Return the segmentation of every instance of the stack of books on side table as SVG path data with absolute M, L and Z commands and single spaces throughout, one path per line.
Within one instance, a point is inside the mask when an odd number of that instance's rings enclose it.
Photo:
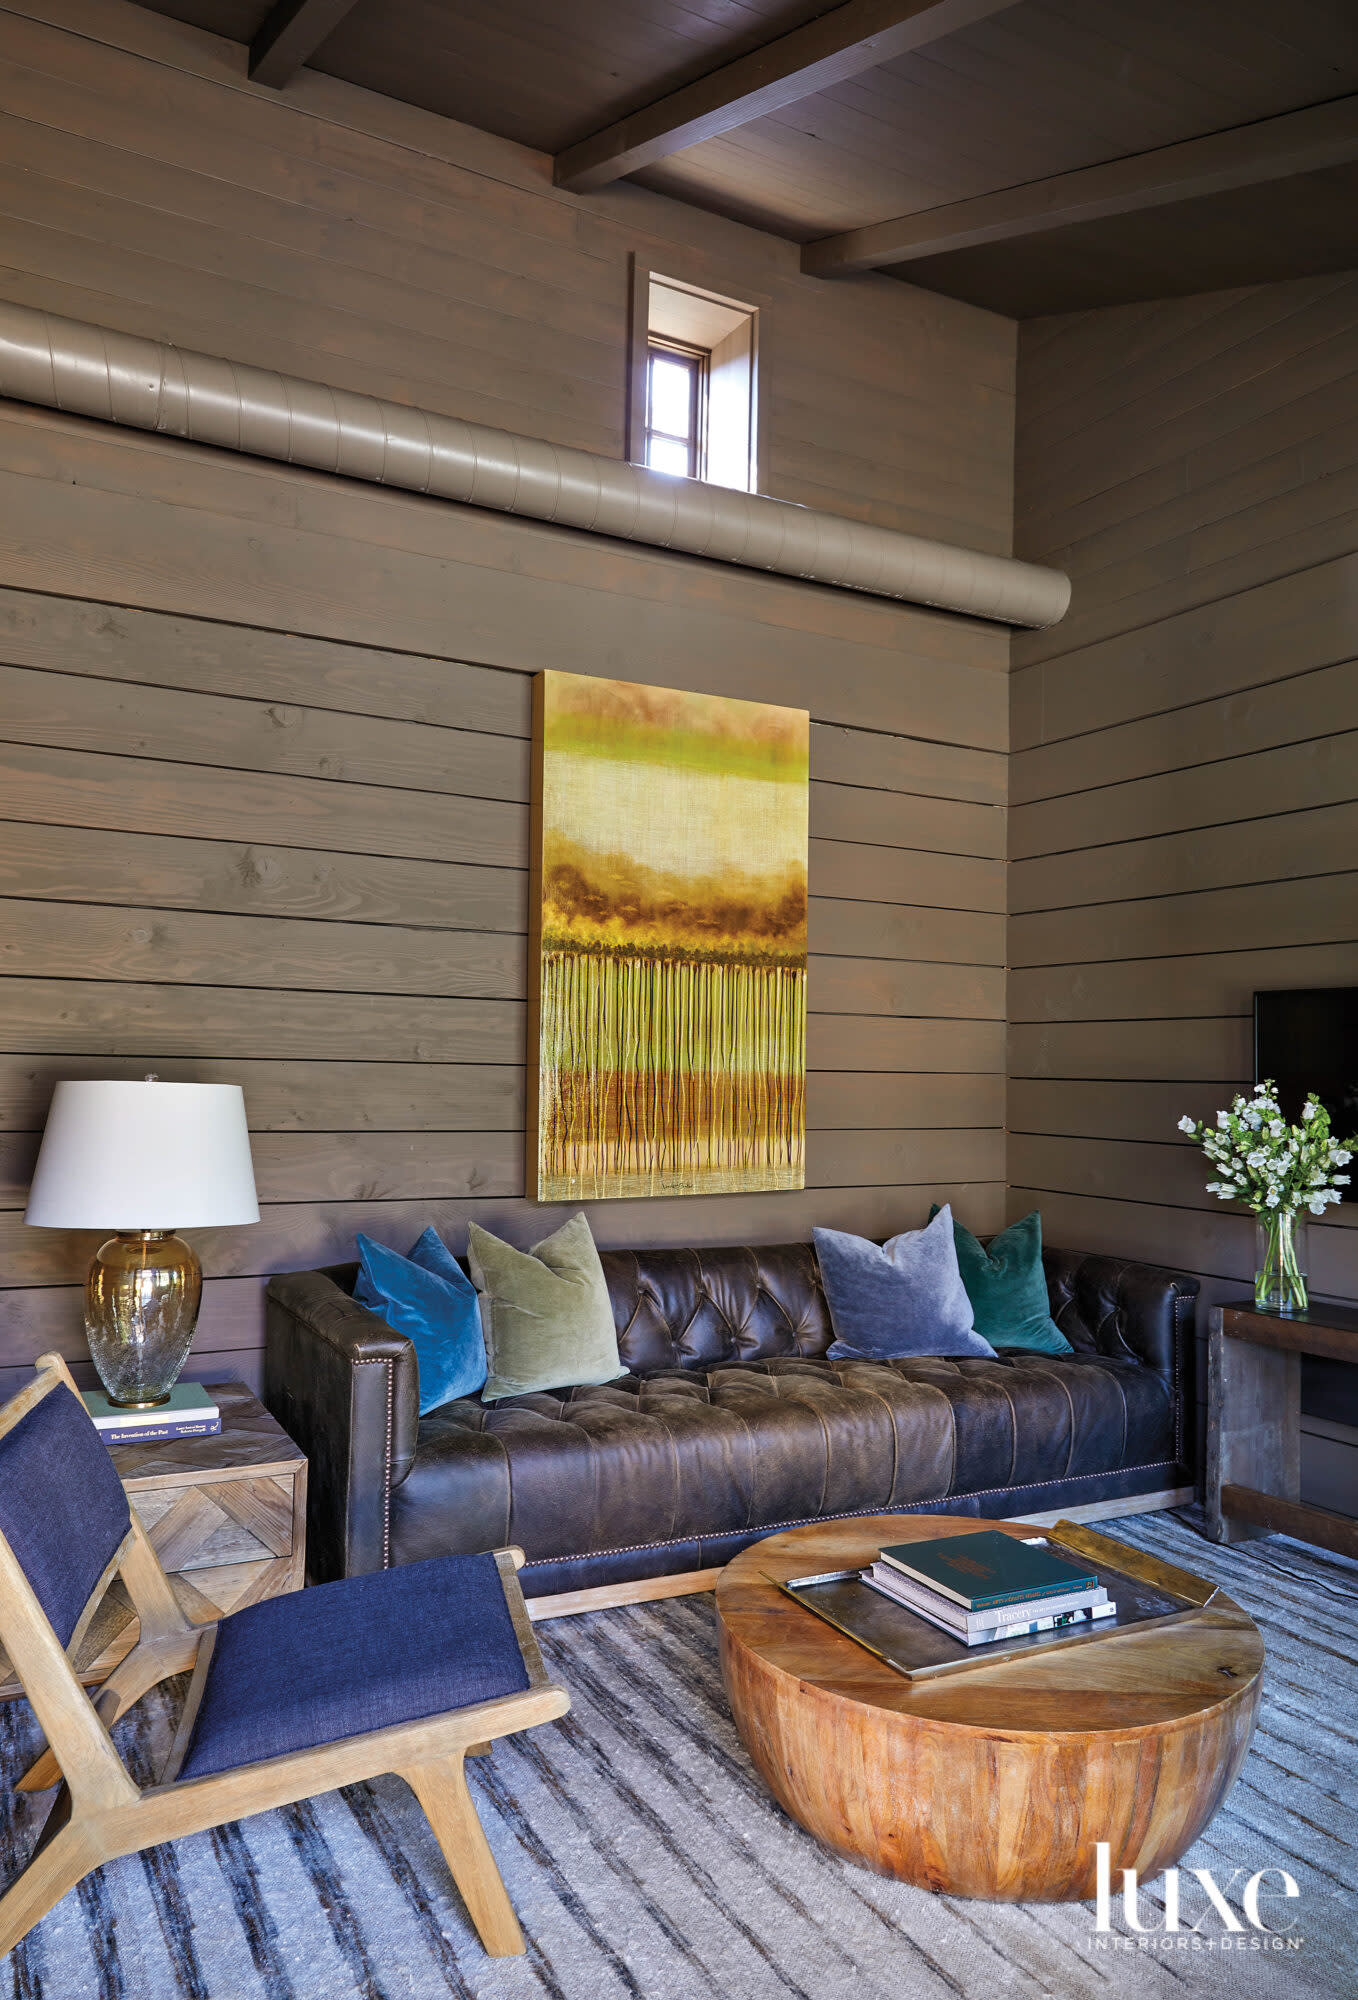
M 882 1548 L 878 1560 L 861 1573 L 863 1582 L 942 1629 L 969 1647 L 1057 1630 L 1115 1616 L 1117 1610 L 1093 1569 L 1083 1569 L 1050 1551 L 1041 1539 L 1026 1542 L 994 1530 Z
M 84 1391 L 81 1398 L 106 1445 L 165 1441 L 189 1437 L 215 1435 L 221 1432 L 220 1410 L 205 1387 L 196 1383 L 178 1383 L 170 1390 L 167 1402 L 147 1408 L 121 1408 L 113 1404 L 103 1391 Z

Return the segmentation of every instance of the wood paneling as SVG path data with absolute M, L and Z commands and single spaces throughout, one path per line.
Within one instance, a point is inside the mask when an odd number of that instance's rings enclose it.
M 1009 1200 L 1014 1213 L 1024 1214 L 1037 1207 L 1043 1214 L 1044 1230 L 1054 1242 L 1158 1264 L 1172 1270 L 1195 1272 L 1201 1279 L 1199 1338 L 1204 1335 L 1207 1306 L 1252 1289 L 1254 1268 L 1252 1233 L 1234 1214 L 1158 1204 L 1151 1197 L 1138 1201 L 1011 1182 Z M 1352 1269 L 1356 1233 L 1327 1220 L 1312 1229 L 1309 1280 L 1319 1298 L 1353 1297 Z
M 235 1372 L 248 1382 L 257 1382 L 258 1352 L 263 1342 L 265 1284 L 270 1271 L 351 1262 L 358 1229 L 393 1244 L 409 1244 L 430 1222 L 452 1243 L 464 1244 L 469 1219 L 526 1244 L 558 1228 L 571 1211 L 525 1206 L 519 1197 L 424 1200 L 401 1203 L 308 1203 L 267 1209 L 253 1232 L 235 1231 L 235 1246 L 217 1240 L 222 1232 L 194 1232 L 209 1272 L 194 1353 L 208 1356 L 217 1373 Z M 615 1246 L 807 1240 L 813 1223 L 885 1237 L 912 1219 L 921 1226 L 933 1201 L 948 1202 L 982 1235 L 1002 1227 L 1006 1194 L 999 1169 L 1000 1134 L 995 1132 L 994 1179 L 950 1183 L 930 1178 L 921 1184 L 841 1185 L 809 1190 L 805 1197 L 781 1195 L 698 1198 L 680 1203 L 618 1203 L 593 1216 L 602 1243 Z M 68 1342 L 76 1359 L 85 1353 L 78 1282 L 98 1242 L 98 1235 L 59 1236 L 45 1251 L 14 1215 L 0 1216 L 0 1241 L 23 1246 L 24 1261 L 0 1296 L 0 1356 L 5 1366 L 29 1365 L 47 1347 Z
M 166 688 L 203 689 L 273 704 L 303 703 L 311 710 L 404 720 L 526 739 L 529 731 L 529 683 L 522 675 L 403 652 L 389 652 L 246 625 L 218 624 L 72 599 L 63 602 L 9 588 L 0 600 L 0 658 L 5 664 Z
M 1351 931 L 1336 943 L 1296 945 L 1276 951 L 1210 953 L 1028 969 L 1013 974 L 1010 990 L 1010 1018 L 1016 1025 L 1033 1021 L 1089 1021 L 1116 1024 L 1135 1019 L 1181 1021 L 1195 1016 L 1225 1017 L 1238 1008 L 1248 1019 L 1254 991 L 1285 985 L 1343 985 L 1353 965 L 1354 940 Z
M 493 1066 L 391 1061 L 353 1062 L 313 1055 L 294 1061 L 156 1057 L 163 1081 L 239 1083 L 245 1091 L 251 1129 L 256 1134 L 298 1132 L 328 1134 L 340 1127 L 350 1133 L 490 1133 L 521 1130 L 524 1123 L 522 1072 L 517 1063 Z M 34 1141 L 42 1128 L 55 1081 L 64 1078 L 107 1078 L 133 1080 L 145 1073 L 147 1057 L 114 1054 L 81 1056 L 65 1053 L 0 1056 L 0 1134 L 28 1134 Z M 970 1118 L 963 1114 L 968 1098 L 937 1100 L 946 1117 L 920 1116 L 914 1123 L 998 1123 L 999 1117 Z M 917 1083 L 946 1085 L 949 1079 L 918 1078 Z M 993 1110 L 988 1078 L 975 1080 L 987 1084 L 985 1103 Z
M 647 105 L 566 148 L 554 161 L 555 184 L 578 189 L 597 188 L 768 115 L 945 37 L 959 26 L 1004 10 L 1012 0 L 905 0 L 899 7 L 879 0 L 849 0 L 844 4 L 698 77 L 667 97 Z
M 1103 1137 L 1107 1139 L 1164 1143 L 1182 1115 L 1209 1120 L 1220 1104 L 1220 1086 L 1217 1082 L 1165 1081 L 1100 1081 L 1014 1077 L 1008 1081 L 1008 1115 L 1017 1133 Z
M 945 40 L 831 83 L 731 130 L 696 140 L 647 179 L 799 236 L 1008 186 L 1089 162 L 1131 154 L 1335 94 L 1358 61 L 1354 37 L 1336 0 L 1292 18 L 1284 35 L 1266 4 L 1199 5 L 1174 17 L 1120 0 L 1089 0 L 1076 11 L 1047 0 L 1027 0 L 1020 7 L 966 10 Z M 422 0 L 391 0 L 380 14 L 357 8 L 312 60 L 329 73 L 555 152 L 799 27 L 816 9 L 804 3 L 697 9 L 663 0 L 642 10 L 621 0 L 577 0 L 568 22 L 540 0 L 462 5 L 453 13 Z M 160 0 L 165 11 L 240 38 L 255 24 L 237 0 Z M 836 35 L 839 25 L 818 20 L 811 35 Z M 997 18 L 967 22 L 967 10 Z
M 1358 280 L 1350 275 L 1036 323 L 1021 342 L 1016 534 L 1021 555 L 1068 566 L 1075 582 L 1072 615 L 1059 629 L 1015 645 L 1011 831 L 1009 1171 L 1014 1212 L 1040 1203 L 1051 1239 L 1147 1257 L 1201 1274 L 1211 1298 L 1252 1274 L 1252 1223 L 1205 1192 L 1206 1163 L 1174 1133 L 1179 1115 L 1208 1116 L 1252 1077 L 1252 995 L 1256 989 L 1358 983 L 1358 591 L 1358 514 L 1350 488 L 1358 394 Z M 1321 1296 L 1358 1293 L 1358 1211 L 1347 1207 L 1312 1226 L 1312 1283 Z
M 595 1212 L 602 1242 L 616 1244 L 760 1243 L 808 1239 L 811 1220 L 882 1235 L 899 1226 L 902 1213 L 923 1223 L 931 1200 L 960 1202 L 979 1230 L 993 1229 L 1003 1205 L 1000 1134 L 991 1134 L 983 1178 L 950 1181 L 934 1171 L 936 1133 L 915 1148 L 921 1179 L 907 1184 L 891 1173 L 853 1183 L 838 1178 L 791 1200 L 784 1196 L 695 1197 L 680 1203 L 621 1202 Z M 470 1218 L 527 1242 L 556 1229 L 573 1211 L 568 1208 L 535 1205 L 529 1214 L 515 1191 L 498 1196 L 430 1196 L 396 1199 L 317 1200 L 267 1205 L 253 1229 L 194 1231 L 207 1278 L 233 1278 L 353 1260 L 356 1230 L 409 1246 L 429 1222 L 463 1250 Z M 99 1233 L 28 1229 L 15 1214 L 0 1215 L 0 1244 L 8 1278 L 17 1286 L 72 1285 L 80 1280 L 99 1241 Z M 972 1161 L 984 1156 L 984 1144 L 970 1139 L 965 1150 Z
M 399 922 L 437 930 L 525 931 L 527 875 L 522 868 L 466 865 L 214 839 L 188 832 L 183 836 L 114 830 L 119 821 L 137 817 L 126 797 L 125 773 L 115 758 L 90 779 L 90 759 L 63 751 L 50 758 L 0 749 L 0 771 L 9 782 L 2 810 L 35 817 L 0 820 L 0 892 L 24 891 L 52 902 L 117 903 L 133 884 L 158 907 L 332 920 L 382 926 Z M 55 826 L 44 816 L 63 809 L 84 824 Z M 193 827 L 191 813 L 181 823 Z
M 705 662 L 731 649 L 724 669 L 731 693 L 757 699 L 774 675 L 786 701 L 811 707 L 824 723 L 877 727 L 885 676 L 918 737 L 970 748 L 1006 750 L 1008 634 L 996 627 L 689 558 L 240 457 L 13 404 L 0 411 L 0 511 L 25 522 L 25 535 L 5 550 L 8 582 L 60 595 L 106 597 L 210 618 L 437 656 L 449 649 L 450 606 L 455 603 L 462 656 L 474 649 L 484 664 L 531 672 L 541 654 L 543 630 L 553 630 L 564 670 L 592 673 L 602 661 L 631 662 L 643 623 L 654 680 L 697 689 L 710 677 Z M 831 649 L 839 671 L 826 675 Z
M 392 1133 L 520 1132 L 525 1122 L 521 1067 L 329 1061 L 221 1061 L 163 1058 L 160 1073 L 166 1081 L 236 1082 L 245 1090 L 252 1132 L 334 1134 L 337 1118 L 345 1121 L 345 1137 Z M 1004 1079 L 996 1074 L 813 1072 L 808 1086 L 808 1125 L 812 1131 L 997 1127 L 1003 1124 Z M 110 1077 L 134 1080 L 145 1071 L 141 1059 L 113 1056 L 0 1056 L 0 1148 L 10 1135 L 23 1135 L 31 1153 L 35 1148 L 56 1079 Z
M 802 268 L 821 276 L 885 267 L 1001 241 L 1039 237 L 1052 230 L 1107 218 L 1155 210 L 1232 188 L 1255 187 L 1294 176 L 1352 166 L 1358 154 L 1358 103 L 1349 96 L 1032 182 L 848 230 L 805 246 Z
M 935 481 L 949 480 L 948 517 L 979 547 L 1007 546 L 1012 405 L 1012 328 L 881 281 L 858 287 L 851 315 L 800 282 L 795 247 L 634 189 L 583 198 L 552 189 L 544 156 L 307 72 L 277 99 L 246 87 L 238 50 L 148 14 L 135 21 L 113 0 L 30 0 L 0 28 L 0 55 L 13 164 L 0 137 L 0 212 L 6 213 L 6 289 L 17 298 L 235 358 L 606 453 L 621 453 L 628 251 L 644 249 L 659 269 L 731 293 L 755 283 L 767 299 L 780 411 L 771 428 L 768 491 L 919 532 L 943 534 Z M 871 391 L 819 442 L 794 412 L 817 407 L 825 344 L 840 350 L 829 368 L 855 376 Z M 922 364 L 949 377 L 950 394 L 935 398 L 917 371 Z M 970 456 L 958 457 L 958 412 L 970 410 Z M 896 429 L 885 481 L 878 421 Z M 969 366 L 970 345 L 988 351 L 985 370 Z
M 168 760 L 308 778 L 323 778 L 418 792 L 439 792 L 501 804 L 527 798 L 526 758 L 518 741 L 461 729 L 444 730 L 425 723 L 387 722 L 372 716 L 341 716 L 289 704 L 217 698 L 158 687 L 150 705 L 142 688 L 130 696 L 119 682 L 84 686 L 78 705 L 72 703 L 69 675 L 0 666 L 0 703 L 10 741 L 99 750 L 115 755 L 154 753 Z M 509 816 L 492 814 L 487 821 L 488 843 L 499 850 Z
M 591 1217 L 603 1242 L 795 1240 L 820 1222 L 884 1233 L 922 1219 L 936 1194 L 982 1229 L 1002 1215 L 1008 637 L 996 629 L 9 405 L 0 424 L 0 810 L 0 1386 L 48 1345 L 80 1359 L 79 1282 L 93 1242 L 21 1223 L 25 1185 L 55 1080 L 105 1075 L 239 1081 L 246 1090 L 263 1211 L 257 1228 L 201 1234 L 208 1281 L 193 1368 L 256 1378 L 268 1273 L 350 1257 L 359 1227 L 401 1248 L 431 1220 L 460 1248 L 471 1216 L 528 1242 L 562 1218 L 522 1199 L 529 675 L 547 666 L 802 705 L 813 712 L 808 1187 L 805 1194 L 597 1205 Z M 767 299 L 772 491 L 997 550 L 1009 544 L 1014 331 L 1000 322 L 882 280 L 826 291 L 800 276 L 793 247 L 634 189 L 584 201 L 550 189 L 539 156 L 304 72 L 281 98 L 249 88 L 222 44 L 114 0 L 40 0 L 0 19 L 0 188 L 10 297 L 604 452 L 621 450 L 627 252 L 733 295 Z
M 521 1000 L 526 989 L 524 940 L 501 935 L 270 919 L 84 905 L 75 907 L 0 898 L 0 967 L 13 966 L 36 978 L 151 981 L 182 986 L 257 986 L 264 954 L 272 988 L 306 991 L 429 995 Z
M 1160 1019 L 1014 1025 L 1009 1032 L 1009 1078 L 1017 1080 L 1046 1078 L 1106 1081 L 1214 1081 L 1227 1093 L 1246 1084 L 1252 1063 L 1252 1026 L 1244 1013 L 1212 1019 Z
M 864 881 L 857 898 L 833 900 L 812 896 L 810 903 L 810 932 L 814 948 L 822 953 L 891 959 L 928 960 L 997 967 L 1003 965 L 1005 918 L 996 912 L 924 908 L 871 901 L 871 881 Z
M 897 269 L 914 282 L 938 286 L 953 297 L 1020 318 L 1192 293 L 1204 285 L 1216 288 L 1300 278 L 1310 274 L 1351 270 L 1358 250 L 1354 220 L 1358 189 L 1358 169 L 1351 165 L 1298 174 L 1264 184 L 1179 202 L 1135 215 L 1068 226 L 1037 237 L 920 259 Z
M 1213 1177 L 1196 1146 L 1159 1136 L 1152 1142 L 1131 1142 L 1124 1138 L 1052 1136 L 1012 1133 L 1010 1140 L 1010 1166 L 1014 1181 L 1038 1187 L 1075 1175 L 1070 1183 L 1087 1196 L 1153 1202 L 1187 1208 L 1221 1209 L 1229 1224 L 1237 1217 L 1235 1209 L 1205 1195 L 1205 1182 Z M 1358 1246 L 1358 1220 L 1349 1209 L 1326 1218 L 1327 1235 L 1348 1230 Z
M 1058 912 L 1082 906 L 1172 897 L 1209 921 L 1215 897 L 1229 897 L 1239 885 L 1268 886 L 1301 881 L 1328 882 L 1333 915 L 1340 920 L 1349 909 L 1346 866 L 1355 856 L 1358 808 L 1347 801 L 1341 805 L 1276 814 L 1261 810 L 1257 816 L 1159 837 L 1149 836 L 1015 862 L 1011 888 L 1014 910 L 1026 919 L 1044 915 L 1059 923 Z M 1252 944 L 1280 941 L 1251 931 Z
M 496 173 L 504 226 L 527 232 L 553 154 L 694 86 L 705 111 L 743 58 L 752 57 L 761 86 L 777 66 L 780 38 L 824 43 L 866 12 L 873 22 L 872 67 L 754 118 L 761 97 L 745 100 L 741 122 L 652 163 L 641 179 L 703 208 L 798 240 L 1006 190 L 1323 103 L 1358 87 L 1358 38 L 1348 0 L 1312 0 L 1280 17 L 1276 0 L 1195 0 L 1189 9 L 1129 0 L 1024 0 L 997 8 L 985 0 L 943 6 L 944 37 L 890 62 L 889 7 L 825 7 L 822 0 L 745 0 L 737 7 L 678 0 L 575 0 L 568 11 L 540 0 L 389 1 L 353 9 L 288 85 L 287 98 L 301 112 L 358 124 L 368 136 Z M 911 272 L 938 290 L 1018 317 L 1352 266 L 1355 173 L 1341 168 L 1289 176 L 1258 188 L 1165 204 L 1142 216 L 1049 230 L 1020 246 L 1002 244 L 923 259 Z M 111 29 L 109 0 L 24 0 L 28 13 L 87 35 L 92 73 L 110 42 L 244 95 L 248 50 L 266 10 L 251 0 L 155 0 L 163 18 Z M 290 185 L 277 169 L 276 127 L 246 97 L 240 121 L 261 158 L 254 191 L 265 198 Z M 423 282 L 412 233 L 366 249 L 407 291 Z M 332 193 L 370 231 L 374 214 L 347 187 L 359 164 L 342 154 Z M 160 116 L 165 133 L 124 148 L 131 155 L 182 144 L 187 120 Z M 283 201 L 258 200 L 261 241 L 287 239 Z M 449 148 L 447 117 L 482 126 Z M 637 182 L 612 191 L 617 213 L 639 193 Z M 306 240 L 298 244 L 297 267 L 325 252 Z M 207 124 L 214 100 L 204 92 L 193 107 Z M 472 287 L 465 316 L 481 342 Z M 410 192 L 438 199 L 427 175 Z M 87 130 L 91 146 L 111 143 L 107 130 Z M 194 193 L 211 214 L 210 184 Z

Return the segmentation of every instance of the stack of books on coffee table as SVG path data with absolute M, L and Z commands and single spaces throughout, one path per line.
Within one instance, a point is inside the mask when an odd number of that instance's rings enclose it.
M 1080 1567 L 1049 1549 L 1041 1538 L 1021 1540 L 994 1530 L 885 1547 L 861 1576 L 871 1588 L 901 1604 L 970 1647 L 1073 1627 L 1115 1616 L 1116 1608 L 1094 1569 Z

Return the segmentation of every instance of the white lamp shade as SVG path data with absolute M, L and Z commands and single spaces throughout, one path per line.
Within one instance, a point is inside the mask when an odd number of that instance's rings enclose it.
M 249 1224 L 259 1219 L 242 1089 L 234 1085 L 146 1081 L 64 1081 L 56 1086 L 30 1191 L 25 1221 L 34 1225 L 77 1229 L 154 1230 Z

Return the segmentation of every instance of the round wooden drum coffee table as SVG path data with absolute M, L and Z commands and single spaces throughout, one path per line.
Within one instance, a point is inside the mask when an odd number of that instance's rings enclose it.
M 1175 1862 L 1217 1811 L 1236 1777 L 1249 1745 L 1259 1701 L 1264 1655 L 1260 1633 L 1244 1612 L 1222 1595 L 1184 1621 L 912 1683 L 777 1589 L 776 1580 L 867 1564 L 884 1544 L 998 1528 L 1022 1537 L 1040 1529 L 967 1517 L 897 1515 L 815 1525 L 779 1534 L 750 1547 L 725 1568 L 716 1595 L 723 1676 L 738 1729 L 757 1768 L 781 1804 L 801 1825 L 839 1853 L 921 1887 L 990 1900 L 1083 1901 L 1095 1892 L 1096 1842 L 1109 1843 L 1111 1869 L 1137 1868 L 1143 1881 Z M 1210 1587 L 1120 1545 L 1119 1568 L 1192 1597 Z

